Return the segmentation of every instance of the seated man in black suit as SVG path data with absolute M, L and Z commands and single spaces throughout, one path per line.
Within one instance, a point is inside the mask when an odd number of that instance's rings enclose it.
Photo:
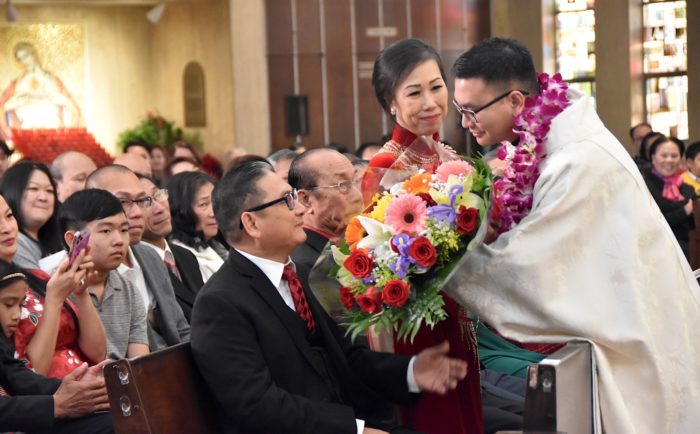
M 264 162 L 248 162 L 228 172 L 215 188 L 213 201 L 217 222 L 233 247 L 228 260 L 210 279 L 198 294 L 192 314 L 192 350 L 199 369 L 216 399 L 221 432 L 230 433 L 381 433 L 370 426 L 389 430 L 394 427 L 374 425 L 373 412 L 390 401 L 406 403 L 419 391 L 445 393 L 466 376 L 466 362 L 446 357 L 449 348 L 447 343 L 426 350 L 413 358 L 373 352 L 364 346 L 352 344 L 343 330 L 326 314 L 313 295 L 296 276 L 294 263 L 288 258 L 293 249 L 306 240 L 301 221 L 306 208 L 297 202 L 295 191 Z
M 91 413 L 109 409 L 109 405 L 104 380 L 101 376 L 102 368 L 106 362 L 89 368 L 84 364 L 65 377 L 62 381 L 42 376 L 25 367 L 23 363 L 13 357 L 13 353 L 5 339 L 0 338 L 0 384 L 9 396 L 0 394 L 0 432 L 13 431 L 20 431 L 28 433 L 63 433 L 68 434 L 87 433 L 114 433 L 110 413 Z
M 153 198 L 152 206 L 144 210 L 145 226 L 142 240 L 144 245 L 152 247 L 167 267 L 177 301 L 189 323 L 192 309 L 197 292 L 201 289 L 203 282 L 197 259 L 190 251 L 177 245 L 168 243 L 166 238 L 172 231 L 172 222 L 168 197 L 168 190 L 159 188 L 151 178 L 139 175 L 139 179 L 143 188 L 147 195 Z
M 342 237 L 351 218 L 362 211 L 362 198 L 356 180 L 356 169 L 347 157 L 332 148 L 315 148 L 304 152 L 296 157 L 290 166 L 288 180 L 289 184 L 298 191 L 299 201 L 308 209 L 303 218 L 306 241 L 295 248 L 291 256 L 296 265 L 303 265 L 307 268 L 311 269 L 328 241 Z

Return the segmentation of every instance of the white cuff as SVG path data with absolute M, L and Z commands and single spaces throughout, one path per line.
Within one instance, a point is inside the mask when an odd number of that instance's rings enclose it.
M 409 392 L 414 393 L 420 393 L 421 391 L 415 380 L 414 372 L 413 368 L 416 357 L 417 356 L 413 356 L 410 361 L 408 366 L 407 373 L 407 381 Z
M 356 419 L 357 429 L 357 433 L 359 434 L 363 434 L 365 422 L 364 420 Z

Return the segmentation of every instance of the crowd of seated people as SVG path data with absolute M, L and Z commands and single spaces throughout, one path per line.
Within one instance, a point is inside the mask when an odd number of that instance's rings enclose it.
M 12 150 L 0 142 L 0 175 L 0 272 L 6 268 L 22 275 L 11 282 L 24 289 L 11 299 L 18 299 L 19 313 L 0 313 L 7 347 L 5 365 L 16 359 L 37 374 L 70 382 L 88 365 L 94 368 L 104 360 L 140 356 L 190 339 L 190 324 L 197 295 L 207 281 L 228 261 L 229 247 L 212 205 L 217 178 L 206 173 L 195 148 L 183 141 L 167 150 L 141 141 L 130 142 L 113 165 L 99 168 L 81 152 L 70 151 L 58 156 L 50 167 L 27 160 L 4 166 Z M 284 149 L 266 157 L 236 154 L 226 164 L 228 171 L 257 162 L 268 165 L 299 191 L 299 203 L 307 210 L 302 222 L 307 241 L 292 251 L 291 256 L 301 267 L 300 276 L 312 267 L 325 244 L 343 235 L 349 216 L 361 211 L 361 200 L 352 193 L 357 187 L 358 173 L 382 146 L 368 141 L 353 154 L 340 154 L 336 145 L 324 147 L 325 152 Z M 689 231 L 694 228 L 693 205 L 700 192 L 700 141 L 687 146 L 680 140 L 652 131 L 648 124 L 636 125 L 629 132 L 638 154 L 634 157 L 650 191 L 687 257 Z M 560 346 L 534 347 L 508 341 L 483 323 L 478 335 L 482 373 L 484 418 L 516 429 L 521 422 L 525 372 L 529 363 L 537 362 Z M 88 247 L 74 259 L 68 256 L 75 237 L 81 233 L 90 233 Z M 347 176 L 339 181 L 329 171 L 336 156 L 347 158 Z M 0 299 L 14 293 L 7 289 L 0 273 Z M 337 189 L 317 191 L 318 184 L 338 185 Z M 106 399 L 103 395 L 90 409 L 104 408 Z M 50 382 L 49 392 L 60 389 L 62 383 Z M 495 383 L 494 372 L 499 382 L 505 377 L 513 387 Z M 74 414 L 90 421 L 90 410 Z
M 630 135 L 633 145 L 639 151 L 634 158 L 652 196 L 669 225 L 686 257 L 691 261 L 689 245 L 690 231 L 695 230 L 695 221 L 693 215 L 695 202 L 700 196 L 700 141 L 694 142 L 687 146 L 683 141 L 673 136 L 667 136 L 659 132 L 652 130 L 650 125 L 646 123 L 640 123 L 630 128 Z

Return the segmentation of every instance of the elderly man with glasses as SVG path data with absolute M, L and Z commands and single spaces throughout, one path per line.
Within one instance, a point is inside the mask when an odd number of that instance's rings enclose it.
M 347 157 L 333 149 L 325 148 L 317 148 L 306 151 L 295 158 L 290 166 L 288 182 L 298 193 L 299 200 L 307 210 L 303 217 L 305 231 L 307 238 L 305 242 L 297 247 L 292 254 L 292 260 L 311 269 L 328 241 L 334 241 L 342 237 L 350 219 L 362 211 L 362 198 L 358 186 L 356 169 Z
M 133 284 L 143 299 L 148 318 L 148 338 L 150 350 L 154 351 L 189 340 L 190 328 L 181 308 L 178 304 L 166 265 L 155 250 L 141 242 L 146 226 L 146 213 L 153 204 L 154 199 L 146 193 L 136 174 L 126 167 L 119 165 L 110 165 L 99 169 L 92 173 L 86 181 L 87 188 L 96 188 L 107 190 L 119 199 L 127 216 L 130 245 L 122 263 L 117 270 L 122 276 Z

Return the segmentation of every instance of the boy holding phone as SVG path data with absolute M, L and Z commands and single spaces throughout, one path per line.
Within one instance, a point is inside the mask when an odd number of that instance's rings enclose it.
M 88 291 L 104 325 L 107 337 L 107 356 L 112 359 L 129 358 L 149 353 L 145 310 L 141 296 L 137 293 L 132 284 L 115 271 L 123 259 L 129 244 L 129 226 L 120 201 L 109 192 L 97 189 L 88 189 L 71 195 L 65 202 L 60 211 L 59 222 L 67 243 L 72 246 L 71 257 L 78 254 L 80 250 L 88 248 L 94 264 L 93 270 L 88 276 Z M 74 242 L 76 236 L 81 238 Z

